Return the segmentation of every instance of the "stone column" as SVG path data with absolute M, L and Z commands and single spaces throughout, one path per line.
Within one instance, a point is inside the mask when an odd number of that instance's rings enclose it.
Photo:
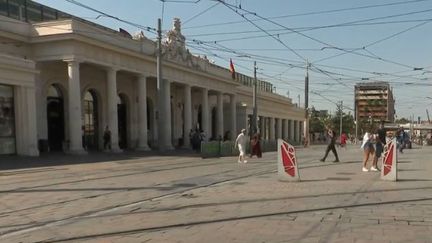
M 158 100 L 159 104 L 158 105 L 159 109 L 158 114 L 159 112 L 158 123 L 158 140 L 159 150 L 163 151 L 166 150 L 172 150 L 174 149 L 172 145 L 171 137 L 172 133 L 171 120 L 171 106 L 170 81 L 165 79 L 164 78 L 161 82 L 160 92 L 159 93 Z
M 289 120 L 289 139 L 292 141 L 294 141 L 295 137 L 294 139 L 294 124 L 293 120 Z
M 139 132 L 138 145 L 137 150 L 142 151 L 149 151 L 150 149 L 148 145 L 148 129 L 147 125 L 148 121 L 147 112 L 147 83 L 146 78 L 148 78 L 144 75 L 139 75 L 138 80 L 138 128 Z
M 298 121 L 296 120 L 293 121 L 294 125 L 294 141 L 296 141 L 297 143 L 298 139 Z
M 183 145 L 186 149 L 190 147 L 190 140 L 189 135 L 190 131 L 192 128 L 192 103 L 191 90 L 191 86 L 186 84 L 184 87 L 184 128 L 183 141 Z
M 209 111 L 208 90 L 207 88 L 203 88 L 202 93 L 202 120 L 201 129 L 204 131 L 205 135 L 205 141 L 208 141 L 209 133 Z
M 284 138 L 286 141 L 289 137 L 289 124 L 288 119 L 284 119 L 285 128 L 284 131 L 285 129 L 284 134 Z
M 234 142 L 237 136 L 237 120 L 236 103 L 236 98 L 235 94 L 233 94 L 230 96 L 231 108 L 231 131 L 230 129 L 231 136 L 231 140 Z
M 269 140 L 274 140 L 275 138 L 275 118 L 271 117 L 270 118 L 270 133 Z
M 222 92 L 218 92 L 217 95 L 217 133 L 216 137 L 218 137 L 223 138 L 224 134 L 224 125 L 223 106 L 223 94 Z
M 298 131 L 299 129 L 298 136 L 298 141 L 301 142 L 302 142 L 302 138 L 304 134 L 304 130 L 303 123 L 302 121 L 298 121 L 298 128 L 299 126 Z
M 70 61 L 67 61 L 68 69 L 68 108 L 69 120 L 68 125 L 70 142 L 69 145 L 69 153 L 77 154 L 81 154 L 85 153 L 82 143 L 82 138 L 83 134 L 82 127 L 81 94 L 80 89 L 80 77 L 79 62 L 74 60 Z
M 278 118 L 276 119 L 277 123 L 276 122 L 277 130 L 277 134 L 276 139 L 282 139 L 282 119 L 280 118 Z
M 111 133 L 111 152 L 121 152 L 121 149 L 119 148 L 118 127 L 118 121 L 117 102 L 118 98 L 117 89 L 117 70 L 111 67 L 107 69 L 107 100 L 108 122 L 108 126 Z

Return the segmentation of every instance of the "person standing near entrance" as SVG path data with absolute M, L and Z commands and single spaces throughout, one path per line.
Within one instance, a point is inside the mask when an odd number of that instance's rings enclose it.
M 104 150 L 108 150 L 107 149 L 111 150 L 111 131 L 110 131 L 108 126 L 106 126 L 103 137 L 104 143 Z
M 252 158 L 255 155 L 259 158 L 263 157 L 262 156 L 261 146 L 260 141 L 260 134 L 258 133 L 254 135 L 251 141 L 251 153 L 250 157 Z
M 335 157 L 335 160 L 332 162 L 339 162 L 339 160 L 337 152 L 335 147 L 336 139 L 337 137 L 335 132 L 331 127 L 327 127 L 328 132 L 327 133 L 329 143 L 326 150 L 324 157 L 321 159 L 320 160 L 321 162 L 325 162 L 326 159 L 331 149 Z
M 242 129 L 235 142 L 235 147 L 238 147 L 239 151 L 238 163 L 247 163 L 247 160 L 245 160 L 246 152 L 246 147 L 247 139 L 245 135 L 246 131 L 245 129 Z

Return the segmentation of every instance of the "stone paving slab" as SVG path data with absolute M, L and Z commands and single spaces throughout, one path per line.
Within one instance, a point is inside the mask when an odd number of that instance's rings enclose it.
M 0 242 L 319 242 L 432 242 L 432 162 L 430 156 L 432 148 L 428 147 L 411 149 L 399 156 L 400 182 L 381 181 L 377 172 L 361 172 L 361 152 L 356 146 L 340 152 L 342 163 L 318 162 L 325 148 L 320 146 L 297 150 L 300 167 L 301 182 L 289 183 L 279 181 L 276 172 L 276 153 L 266 153 L 262 159 L 251 159 L 248 164 L 238 164 L 235 157 L 204 159 L 193 157 L 163 157 L 120 159 L 92 164 L 72 164 L 38 168 L 28 173 L 28 169 L 9 171 L 0 181 L 5 188 L 0 195 Z

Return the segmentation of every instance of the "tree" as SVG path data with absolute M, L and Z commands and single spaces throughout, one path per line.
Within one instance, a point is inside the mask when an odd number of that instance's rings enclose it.
M 396 118 L 395 123 L 399 124 L 403 124 L 410 123 L 410 121 L 408 119 L 404 118 L 399 118 L 401 119 L 397 119 Z
M 318 111 L 312 106 L 311 110 L 310 111 L 310 133 L 315 133 L 324 132 L 325 127 L 324 126 L 324 122 L 322 121 L 326 120 L 322 116 L 319 111 Z

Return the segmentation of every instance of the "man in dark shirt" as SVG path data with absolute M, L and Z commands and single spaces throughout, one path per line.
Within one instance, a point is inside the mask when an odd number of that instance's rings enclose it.
M 336 134 L 332 128 L 328 127 L 327 126 L 328 134 L 328 139 L 329 143 L 326 150 L 325 155 L 322 159 L 319 160 L 322 162 L 324 162 L 326 159 L 330 150 L 332 150 L 333 154 L 334 154 L 335 158 L 334 162 L 339 162 L 339 160 L 337 152 L 335 146 L 336 138 L 337 138 Z
M 381 123 L 379 129 L 378 128 L 376 132 L 377 136 L 376 136 L 375 155 L 373 160 L 373 164 L 370 170 L 373 171 L 379 171 L 377 167 L 377 163 L 379 158 L 380 158 L 383 151 L 384 147 L 386 143 L 386 131 L 384 127 L 384 121 L 381 121 Z

